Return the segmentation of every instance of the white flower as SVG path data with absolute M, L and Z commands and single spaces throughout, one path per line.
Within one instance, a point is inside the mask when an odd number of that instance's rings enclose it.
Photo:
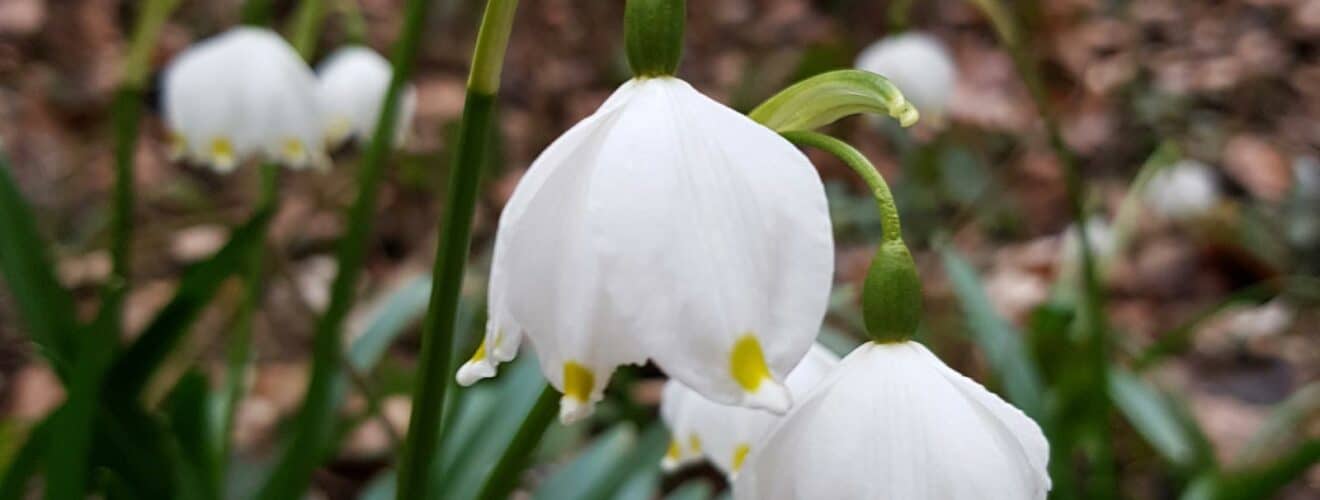
M 1098 261 L 1108 261 L 1115 257 L 1117 249 L 1117 235 L 1107 219 L 1102 216 L 1092 216 L 1087 219 L 1086 226 L 1087 241 L 1093 253 L 1093 257 Z M 1073 262 L 1080 257 L 1080 235 L 1076 223 L 1068 225 L 1063 234 L 1060 257 L 1063 267 L 1067 267 L 1067 263 Z
M 163 86 L 163 103 L 166 123 L 171 132 L 174 154 L 227 173 L 248 157 L 261 157 L 297 168 L 321 164 L 324 160 L 322 123 L 315 76 L 292 47 L 275 33 L 265 29 L 244 26 L 235 28 L 199 43 L 180 53 L 165 71 Z
M 923 346 L 914 342 L 885 344 L 867 343 L 855 350 L 784 418 L 748 459 L 734 486 L 735 499 L 901 499 L 906 500 L 1045 499 L 1051 483 L 1046 470 L 1050 448 L 1039 426 L 1024 414 L 976 383 L 946 366 Z
M 324 114 L 327 141 L 332 145 L 337 145 L 353 136 L 361 141 L 369 141 L 374 133 L 393 72 L 390 62 L 369 48 L 357 46 L 339 48 L 318 66 L 318 71 Z M 396 117 L 395 144 L 401 143 L 415 111 L 417 98 L 415 86 L 409 85 L 404 88 Z
M 1192 218 L 1206 214 L 1217 204 L 1220 198 L 1220 192 L 1213 170 L 1207 165 L 1196 160 L 1184 159 L 1154 174 L 1147 183 L 1142 193 L 1147 205 L 1157 212 L 1165 216 L 1178 219 Z
M 484 344 L 457 375 L 463 385 L 494 374 L 495 364 L 512 358 L 523 335 L 531 340 L 546 378 L 562 393 L 560 419 L 570 422 L 588 415 L 617 365 L 653 360 L 663 371 L 712 400 L 784 412 L 792 402 L 781 381 L 809 349 L 824 315 L 832 276 L 833 242 L 823 183 L 805 156 L 776 133 L 703 95 L 678 78 L 660 77 L 631 80 L 618 89 L 596 113 L 577 124 L 544 151 L 519 183 L 500 220 L 493 258 L 489 296 L 490 319 Z
M 711 460 L 718 468 L 731 477 L 737 473 L 751 449 L 755 448 L 780 417 L 766 411 L 712 402 L 676 380 L 669 380 L 664 387 L 660 411 L 661 416 L 670 429 L 673 438 L 661 465 L 666 469 L 671 470 L 689 462 L 699 460 L 703 455 Z M 838 357 L 817 343 L 788 376 L 785 383 L 793 398 L 801 398 L 832 370 L 838 362 Z
M 929 34 L 917 32 L 907 32 L 879 40 L 862 51 L 856 62 L 856 67 L 885 77 L 897 86 L 905 98 L 915 106 L 923 117 L 938 117 L 943 115 L 956 86 L 957 67 L 946 47 L 935 37 Z

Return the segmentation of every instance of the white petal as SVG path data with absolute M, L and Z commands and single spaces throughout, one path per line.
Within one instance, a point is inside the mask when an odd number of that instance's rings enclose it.
M 338 49 L 318 67 L 327 138 L 341 140 L 354 136 L 363 141 L 371 140 L 393 72 L 390 62 L 371 49 L 359 46 L 349 46 Z M 416 89 L 410 85 L 404 89 L 396 122 L 395 144 L 403 139 L 416 107 Z
M 1213 170 L 1207 165 L 1195 160 L 1185 159 L 1156 173 L 1148 182 L 1143 193 L 1146 202 L 1157 212 L 1168 217 L 1177 218 L 1191 218 L 1207 213 L 1217 204 L 1220 198 L 1220 192 Z
M 766 434 L 780 418 L 767 411 L 714 403 L 674 379 L 666 383 L 662 396 L 661 416 L 671 430 L 673 444 L 662 465 L 671 468 L 690 462 L 704 455 L 728 476 L 735 476 L 750 451 L 757 448 Z M 804 359 L 788 376 L 786 383 L 794 398 L 802 398 L 839 362 L 837 356 L 816 344 Z
M 950 100 L 956 85 L 957 67 L 945 46 L 935 36 L 918 32 L 908 32 L 883 39 L 872 44 L 859 55 L 856 64 L 857 68 L 880 74 L 895 84 L 909 101 L 926 117 L 937 117 L 943 114 Z
M 519 326 L 536 350 L 544 374 L 554 387 L 567 395 L 561 406 L 561 420 L 582 418 L 600 398 L 608 379 L 617 365 L 644 361 L 639 346 L 625 338 L 626 328 L 600 283 L 602 276 L 588 230 L 589 177 L 598 165 L 593 160 L 617 116 L 617 104 L 632 98 L 628 85 L 624 87 L 597 113 L 578 124 L 550 146 L 530 167 L 502 214 L 496 240 L 488 300 L 494 324 Z
M 832 276 L 833 248 L 830 222 L 822 183 L 806 157 L 779 135 L 699 93 L 679 79 L 657 78 L 635 82 L 637 96 L 629 102 L 596 160 L 604 165 L 592 176 L 596 247 L 610 280 L 604 283 L 621 310 L 629 312 L 626 331 L 665 372 L 712 400 L 785 411 L 791 401 L 779 382 L 809 349 L 823 317 Z
M 178 56 L 166 71 L 163 91 L 167 125 L 184 144 L 189 158 L 229 171 L 248 156 L 262 154 L 295 167 L 312 166 L 323 159 L 321 119 L 314 75 L 294 50 L 275 33 L 262 28 L 238 27 L 199 43 Z
M 827 207 L 819 177 L 804 156 L 778 135 L 700 94 L 678 79 L 658 78 L 626 83 L 593 115 L 571 129 L 536 160 L 518 186 L 501 219 L 493 262 L 489 304 L 497 320 L 519 324 L 536 350 L 549 382 L 588 405 L 597 399 L 616 365 L 654 359 L 663 370 L 705 395 L 723 402 L 785 410 L 791 401 L 779 381 L 806 354 L 823 316 L 832 274 L 832 243 Z M 589 373 L 585 386 L 573 387 L 585 378 L 568 373 Z
M 866 344 L 854 351 L 774 429 L 759 450 L 754 450 L 734 487 L 735 499 L 901 498 L 907 500 L 1044 499 L 1048 489 L 1045 468 L 1048 449 L 1040 430 L 997 398 L 966 378 L 953 379 L 945 366 L 918 343 Z

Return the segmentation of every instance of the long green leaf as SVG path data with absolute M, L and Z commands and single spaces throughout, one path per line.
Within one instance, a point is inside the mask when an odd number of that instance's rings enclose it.
M 1127 370 L 1113 367 L 1109 378 L 1111 399 L 1128 421 L 1165 460 L 1184 471 L 1195 472 L 1214 466 L 1215 458 L 1203 434 L 1190 417 L 1170 399 Z
M 621 424 L 601 438 L 578 458 L 547 480 L 533 497 L 538 500 L 569 498 L 587 500 L 602 500 L 611 499 L 622 493 L 625 486 L 637 488 L 639 484 L 628 484 L 633 481 L 644 484 L 648 481 L 647 476 L 653 471 L 658 470 L 658 464 L 667 447 L 669 436 L 664 426 L 654 422 L 639 436 L 626 424 Z
M 1289 441 L 1305 433 L 1305 426 L 1309 419 L 1320 415 L 1320 382 L 1313 382 L 1299 390 L 1271 412 L 1265 423 L 1252 437 L 1236 463 L 1248 465 L 1259 463 L 1283 450 Z
M 43 456 L 51 429 L 53 420 L 52 416 L 48 416 L 30 430 L 26 439 L 16 453 L 0 480 L 0 499 L 13 499 L 22 498 L 30 481 L 35 475 L 40 467 Z
M 240 271 L 253 246 L 261 244 L 272 213 L 268 210 L 259 210 L 233 233 L 229 241 L 213 256 L 188 268 L 184 273 L 174 296 L 153 319 L 142 333 L 115 363 L 111 370 L 108 397 L 137 400 L 147 383 L 168 355 L 188 332 L 201 310 L 209 304 L 225 280 Z
M 945 247 L 941 251 L 945 271 L 962 306 L 967 318 L 967 325 L 971 338 L 985 354 L 996 377 L 1002 385 L 1008 399 L 1027 414 L 1039 422 L 1043 416 L 1043 385 L 1035 361 L 1026 349 L 1022 334 L 995 311 L 986 295 L 981 282 L 971 265 L 953 247 Z
M 1309 440 L 1278 459 L 1268 464 L 1244 470 L 1218 474 L 1208 473 L 1202 476 L 1181 496 L 1181 500 L 1254 500 L 1271 498 L 1286 486 L 1296 480 L 1312 467 L 1320 462 L 1320 440 Z
M 180 500 L 218 500 L 220 491 L 219 464 L 215 462 L 217 455 L 213 447 L 211 426 L 213 421 L 209 412 L 208 383 L 205 376 L 195 371 L 190 371 L 182 377 L 167 399 L 166 410 L 171 428 L 171 432 L 181 460 L 177 468 Z
M 8 159 L 0 153 L 0 271 L 28 328 L 29 334 L 62 378 L 67 379 L 75 351 L 78 332 L 77 317 L 72 296 L 59 283 L 54 272 L 55 268 L 47 254 L 45 239 L 36 228 L 37 219 L 21 195 L 11 175 Z

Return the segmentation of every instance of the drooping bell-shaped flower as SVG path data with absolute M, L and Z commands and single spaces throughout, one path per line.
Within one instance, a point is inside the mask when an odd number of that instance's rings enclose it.
M 178 55 L 164 72 L 163 103 L 166 124 L 171 133 L 172 153 L 177 157 L 207 165 L 221 172 L 230 171 L 248 157 L 283 163 L 294 169 L 324 163 L 323 128 L 315 76 L 296 51 L 273 31 L 243 25 L 198 43 Z
M 337 50 L 318 66 L 317 70 L 324 113 L 326 139 L 333 147 L 350 138 L 355 138 L 360 141 L 369 141 L 374 133 L 393 71 L 390 62 L 370 48 L 359 46 L 347 46 Z M 394 140 L 396 145 L 403 140 L 416 108 L 416 88 L 407 84 L 400 97 Z
M 704 457 L 708 458 L 722 471 L 731 477 L 735 476 L 751 450 L 755 448 L 781 416 L 762 410 L 720 404 L 711 401 L 676 380 L 669 380 L 664 387 L 660 410 L 661 416 L 671 431 L 672 441 L 662 463 L 663 468 L 671 470 Z M 786 378 L 785 384 L 794 399 L 802 398 L 838 364 L 838 357 L 822 346 L 816 344 Z
M 1209 166 L 1197 160 L 1183 159 L 1168 167 L 1155 173 L 1147 183 L 1142 194 L 1148 206 L 1164 216 L 1176 219 L 1194 218 L 1206 214 L 1219 202 L 1221 195 L 1215 174 Z
M 1040 428 L 1030 418 L 974 381 L 952 370 L 919 343 L 907 341 L 892 343 L 866 343 L 849 354 L 831 374 L 793 408 L 749 456 L 734 486 L 735 499 L 761 500 L 850 499 L 959 500 L 1002 499 L 1045 499 L 1051 484 L 1046 470 L 1050 448 Z
M 856 68 L 882 75 L 895 84 L 924 117 L 938 118 L 944 114 L 956 86 L 957 70 L 955 62 L 943 43 L 930 34 L 918 32 L 906 32 L 876 41 L 861 52 L 856 61 Z
M 490 318 L 484 345 L 458 373 L 461 384 L 494 375 L 495 364 L 512 358 L 523 335 L 532 341 L 547 379 L 562 392 L 561 419 L 571 421 L 589 414 L 616 366 L 653 360 L 664 372 L 712 400 L 784 412 L 792 402 L 781 382 L 811 346 L 825 311 L 833 265 L 831 226 L 822 183 L 806 157 L 778 134 L 707 97 L 675 77 L 634 78 L 618 89 L 597 111 L 557 139 L 533 163 L 504 210 L 497 232 L 489 289 Z

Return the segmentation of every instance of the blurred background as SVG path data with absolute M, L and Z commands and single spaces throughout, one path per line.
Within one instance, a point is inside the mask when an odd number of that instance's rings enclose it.
M 1042 422 L 1055 445 L 1056 497 L 1087 497 L 1088 482 L 1112 481 L 1120 499 L 1184 498 L 1268 468 L 1320 434 L 1320 46 L 1320 0 L 1041 0 L 1009 3 L 1027 23 L 1022 46 L 1041 63 L 1042 80 L 1065 142 L 1079 159 L 1086 212 L 1114 222 L 1124 236 L 1103 257 L 1105 349 L 1078 350 L 1065 235 L 1071 219 L 1064 175 L 1027 88 L 984 14 L 968 1 L 913 2 L 904 22 L 892 2 L 864 0 L 724 0 L 689 3 L 687 50 L 678 75 L 721 102 L 745 112 L 797 79 L 853 65 L 860 50 L 902 26 L 938 37 L 957 63 L 957 81 L 944 117 L 904 131 L 888 121 L 850 118 L 827 129 L 865 152 L 894 187 L 924 283 L 928 315 L 920 338 L 952 366 L 1009 398 Z M 418 113 L 387 174 L 348 346 L 355 388 L 344 401 L 341 445 L 315 478 L 316 496 L 352 499 L 382 494 L 407 417 L 437 222 L 481 2 L 438 1 L 429 20 L 417 73 Z M 58 275 L 89 315 L 111 266 L 106 248 L 113 167 L 109 112 L 135 3 L 113 0 L 0 0 L 0 142 L 54 252 Z M 523 0 L 509 50 L 498 109 L 498 133 L 478 208 L 463 318 L 478 327 L 495 222 L 521 174 L 545 145 L 597 107 L 629 75 L 622 46 L 622 1 Z M 234 483 L 241 484 L 267 465 L 306 384 L 313 326 L 335 273 L 333 247 L 354 194 L 355 147 L 336 152 L 337 167 L 329 172 L 284 172 L 281 205 L 271 225 L 268 291 L 256 323 L 252 388 L 237 412 Z M 134 286 L 127 300 L 126 331 L 137 332 L 172 295 L 183 268 L 212 254 L 249 212 L 257 196 L 257 169 L 248 167 L 228 176 L 168 161 L 165 133 L 152 95 L 138 147 Z M 568 428 L 553 423 L 524 481 L 541 498 L 706 498 L 726 488 L 720 474 L 705 466 L 662 477 L 655 468 L 667 438 L 653 430 L 662 376 L 651 367 L 620 371 L 598 416 Z M 828 187 L 837 240 L 836 290 L 821 340 L 844 352 L 864 339 L 857 295 L 881 227 L 864 186 L 836 159 L 811 154 Z M 59 381 L 27 339 L 6 288 L 0 287 L 0 470 L 31 427 L 64 398 Z M 177 374 L 198 363 L 219 378 L 242 287 L 235 279 L 205 312 L 170 364 Z M 497 415 L 538 394 L 536 373 L 525 362 L 471 391 L 456 425 L 475 436 L 501 430 Z M 240 2 L 186 0 L 166 25 L 152 63 L 157 70 L 184 47 L 236 24 Z M 1190 162 L 1204 164 L 1217 194 L 1208 209 L 1189 217 L 1160 214 L 1153 199 L 1183 196 L 1175 191 L 1140 193 L 1142 173 Z M 401 25 L 401 0 L 358 0 L 369 44 L 385 53 Z M 1253 498 L 1320 499 L 1320 472 L 1312 453 L 1291 464 L 1293 471 Z M 330 15 L 318 51 L 325 55 L 347 39 L 341 16 Z M 462 460 L 480 460 L 481 438 L 460 445 L 467 458 L 447 457 L 447 475 L 462 476 Z M 277 26 L 288 22 L 295 2 L 275 1 Z M 1090 366 L 1108 367 L 1108 376 L 1078 375 Z M 168 374 L 156 382 L 156 400 L 170 387 Z

